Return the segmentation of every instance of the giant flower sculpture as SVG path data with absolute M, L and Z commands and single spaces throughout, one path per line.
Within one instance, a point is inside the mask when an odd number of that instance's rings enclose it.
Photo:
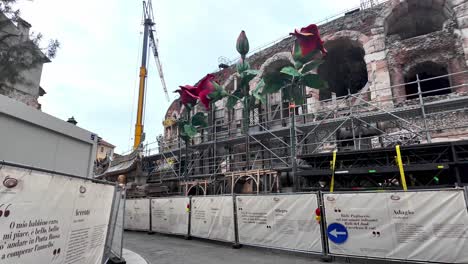
M 324 62 L 323 58 L 327 53 L 320 35 L 318 28 L 314 23 L 304 28 L 293 30 L 295 31 L 289 34 L 295 37 L 291 53 L 294 60 L 294 65 L 284 67 L 278 72 L 271 73 L 263 77 L 264 86 L 262 94 L 274 93 L 283 90 L 283 99 L 293 103 L 300 104 L 304 103 L 304 87 L 309 87 L 319 89 L 327 87 L 327 84 L 321 79 L 317 73 L 317 68 Z
M 311 55 L 316 55 L 319 50 L 324 56 L 327 52 L 323 45 L 324 43 L 321 38 L 317 25 L 312 24 L 299 30 L 295 29 L 290 35 L 294 36 L 296 39 L 292 51 L 293 58 L 297 61 L 306 62 L 311 59 L 312 59 Z
M 182 104 L 190 108 L 194 107 L 196 104 L 199 97 L 198 96 L 197 88 L 193 86 L 187 85 L 183 85 L 185 86 L 179 86 L 180 89 L 179 89 L 174 92 L 179 93 Z
M 203 112 L 192 113 L 192 111 L 195 107 L 198 101 L 202 103 L 205 108 L 209 110 L 212 103 L 223 98 L 227 94 L 222 87 L 214 81 L 214 75 L 208 74 L 194 86 L 189 85 L 179 86 L 179 89 L 174 92 L 179 93 L 181 102 L 185 107 L 185 115 L 177 121 L 180 129 L 179 136 L 186 141 L 192 138 L 198 134 L 197 129 L 203 127 L 207 126 L 206 118 Z

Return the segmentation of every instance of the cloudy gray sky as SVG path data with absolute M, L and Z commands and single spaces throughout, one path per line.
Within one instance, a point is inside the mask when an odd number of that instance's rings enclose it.
M 128 151 L 132 147 L 135 118 L 142 35 L 142 0 L 83 0 L 79 1 L 47 0 L 23 1 L 18 6 L 22 11 L 22 17 L 33 25 L 32 31 L 41 32 L 46 38 L 58 38 L 62 46 L 56 59 L 44 67 L 41 84 L 47 93 L 41 100 L 43 111 L 62 119 L 74 116 L 79 126 L 96 133 L 116 146 L 119 153 Z M 306 26 L 359 4 L 359 0 L 224 0 L 153 0 L 160 55 L 171 99 L 177 97 L 172 93 L 179 85 L 192 84 L 208 73 L 216 70 L 219 57 L 236 58 L 235 41 L 240 31 L 245 30 L 249 38 L 251 49 L 285 36 L 295 28 Z M 162 133 L 162 122 L 166 110 L 170 103 L 166 101 L 153 58 L 150 53 L 145 124 L 147 142 L 155 141 L 157 135 Z

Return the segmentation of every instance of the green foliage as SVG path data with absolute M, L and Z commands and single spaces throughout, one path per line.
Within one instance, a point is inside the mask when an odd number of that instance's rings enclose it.
M 243 60 L 241 60 L 238 64 L 237 62 L 236 68 L 238 73 L 240 74 L 245 71 L 250 69 L 250 65 L 247 61 Z
M 244 94 L 241 88 L 238 88 L 228 97 L 226 106 L 227 106 L 228 109 L 233 109 L 234 107 L 240 99 L 244 97 Z
M 319 75 L 317 74 L 307 74 L 302 76 L 302 83 L 307 86 L 315 88 L 320 90 L 326 88 L 327 86 L 325 81 L 321 79 Z
M 192 138 L 196 136 L 198 132 L 197 131 L 195 127 L 193 125 L 189 124 L 185 124 L 184 127 L 184 131 L 186 135 L 190 138 Z
M 178 121 L 177 119 L 177 124 L 179 132 L 179 137 L 186 142 L 192 138 L 190 137 L 189 137 L 185 129 L 185 126 L 189 124 L 188 123 L 187 120 L 183 119 L 179 119 Z
M 207 127 L 208 125 L 207 123 L 205 114 L 201 112 L 197 112 L 191 119 L 191 122 L 192 126 L 197 127 Z
M 266 104 L 266 96 L 261 93 L 265 85 L 265 83 L 263 79 L 256 85 L 256 88 L 252 91 L 252 95 L 255 99 L 259 101 L 263 104 Z
M 207 122 L 205 114 L 201 112 L 198 112 L 190 118 L 190 122 L 185 118 L 181 118 L 177 120 L 177 124 L 179 129 L 179 137 L 185 141 L 187 141 L 186 142 L 194 137 L 198 134 L 197 128 L 200 128 L 207 127 Z
M 300 77 L 303 75 L 293 67 L 291 66 L 287 66 L 283 68 L 282 68 L 280 72 L 291 76 L 294 77 Z
M 319 60 L 315 60 L 307 64 L 301 69 L 301 73 L 304 74 L 308 73 L 308 72 L 316 70 L 320 65 L 324 63 L 324 60 L 322 59 L 317 59 Z
M 254 78 L 256 77 L 259 72 L 260 71 L 254 70 L 248 69 L 250 70 L 246 70 L 241 73 L 240 72 L 241 82 L 241 86 L 247 85 L 248 86 L 250 81 Z
M 295 67 L 289 66 L 284 67 L 278 72 L 271 73 L 263 77 L 264 86 L 262 93 L 264 95 L 279 92 L 282 88 L 283 94 L 283 100 L 284 100 L 298 104 L 303 104 L 305 101 L 304 87 L 306 86 L 318 89 L 323 89 L 327 87 L 327 83 L 320 78 L 318 74 L 311 73 L 309 72 L 315 70 L 323 63 L 323 59 L 315 59 L 304 65 L 302 62 L 296 62 Z M 319 55 L 315 51 L 311 57 Z
M 214 88 L 215 86 L 215 91 L 214 91 L 208 95 L 212 100 L 212 102 L 215 102 L 222 99 L 223 98 L 229 94 L 224 90 L 224 88 L 215 82 L 213 82 Z
M 0 20 L 0 31 L 2 31 L 0 38 L 0 94 L 8 82 L 11 84 L 19 83 L 26 83 L 27 81 L 21 76 L 21 72 L 29 70 L 34 68 L 50 59 L 54 58 L 60 45 L 60 43 L 56 40 L 50 40 L 48 45 L 45 47 L 41 47 L 42 37 L 41 33 L 29 36 L 30 40 L 28 41 L 20 41 L 18 32 L 13 32 L 6 28 L 11 26 L 13 22 L 20 23 L 20 10 L 15 7 L 17 0 L 0 0 L 0 12 L 4 15 Z
M 292 78 L 288 75 L 278 72 L 274 73 L 272 73 L 265 76 L 264 76 L 263 80 L 264 82 L 264 86 L 262 94 L 267 95 L 265 94 L 270 94 L 274 93 L 279 92 L 281 88 L 282 88 L 286 85 L 291 83 L 292 82 Z

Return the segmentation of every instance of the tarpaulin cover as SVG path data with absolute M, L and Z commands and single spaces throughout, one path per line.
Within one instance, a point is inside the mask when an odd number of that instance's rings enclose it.
M 445 263 L 468 263 L 468 216 L 464 194 L 462 190 L 401 192 L 385 193 L 366 193 L 324 194 L 324 200 L 330 253 L 335 254 L 417 261 L 427 261 Z
M 257 196 L 236 196 L 239 239 L 239 243 L 253 245 L 290 250 L 312 252 L 322 252 L 320 225 L 315 218 L 315 212 L 318 206 L 317 198 L 317 194 L 299 194 L 295 195 L 279 195 Z

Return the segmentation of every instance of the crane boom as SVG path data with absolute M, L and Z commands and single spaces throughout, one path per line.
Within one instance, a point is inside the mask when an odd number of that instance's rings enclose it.
M 143 40 L 142 57 L 139 76 L 139 88 L 138 105 L 136 122 L 135 127 L 134 146 L 134 150 L 138 148 L 144 139 L 144 134 L 143 123 L 145 95 L 147 72 L 147 65 L 148 41 L 153 51 L 162 85 L 166 95 L 167 100 L 169 101 L 169 97 L 166 86 L 162 69 L 162 67 L 157 49 L 157 42 L 154 36 L 153 31 L 154 31 L 153 26 L 155 25 L 154 21 L 154 17 L 152 7 L 151 0 L 143 1 L 143 13 L 144 25 Z
M 162 86 L 166 96 L 167 101 L 171 101 L 170 100 L 166 85 L 163 72 L 161 63 L 159 57 L 157 46 L 158 43 L 154 36 L 153 31 L 150 31 L 149 33 L 150 47 L 152 48 L 155 59 L 156 64 L 159 74 Z

